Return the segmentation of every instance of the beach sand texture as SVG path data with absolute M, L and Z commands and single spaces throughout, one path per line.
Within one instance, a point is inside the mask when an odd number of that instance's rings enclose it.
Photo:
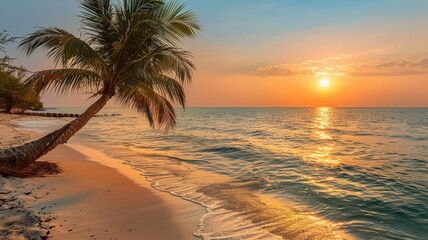
M 203 208 L 195 204 L 156 190 L 152 189 L 144 177 L 127 165 L 121 164 L 119 160 L 112 159 L 98 151 L 81 147 L 62 145 L 46 155 L 40 160 L 58 163 L 63 170 L 62 174 L 40 178 L 21 179 L 11 178 L 0 178 L 0 239 L 21 239 L 47 237 L 54 239 L 197 239 L 192 234 L 197 230 L 197 222 L 205 212 Z M 20 133 L 7 124 L 18 117 L 0 114 L 1 144 L 2 148 L 36 137 Z

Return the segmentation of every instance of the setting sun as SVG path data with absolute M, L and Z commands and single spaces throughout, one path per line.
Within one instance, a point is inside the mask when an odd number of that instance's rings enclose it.
M 320 79 L 319 85 L 320 83 L 320 87 L 325 88 L 329 87 L 330 83 L 329 79 L 322 79 L 321 81 Z

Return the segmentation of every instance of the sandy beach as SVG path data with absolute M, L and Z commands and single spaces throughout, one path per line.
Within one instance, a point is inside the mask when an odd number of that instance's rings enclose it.
M 58 175 L 27 179 L 9 178 L 1 178 L 0 183 L 0 239 L 154 239 L 197 239 L 193 234 L 197 229 L 198 221 L 205 212 L 204 208 L 166 193 L 153 189 L 143 176 L 137 171 L 115 159 L 110 158 L 99 151 L 72 144 L 59 146 L 40 160 L 58 163 L 64 171 Z M 8 124 L 20 116 L 0 114 L 1 146 L 3 148 L 18 144 L 36 138 L 36 134 L 19 132 Z

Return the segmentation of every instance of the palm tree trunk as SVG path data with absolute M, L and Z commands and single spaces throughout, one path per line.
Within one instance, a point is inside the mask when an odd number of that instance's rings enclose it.
M 7 104 L 4 110 L 5 113 L 9 113 L 10 114 L 11 113 L 12 105 L 8 104 Z
M 5 108 L 4 112 L 7 113 L 11 113 L 11 112 L 13 105 L 12 101 L 13 101 L 11 96 L 8 96 L 8 100 L 6 102 Z
M 17 168 L 24 167 L 34 162 L 39 158 L 53 149 L 57 146 L 66 142 L 77 132 L 86 125 L 88 121 L 98 113 L 105 105 L 112 96 L 112 94 L 105 93 L 81 115 L 74 120 L 55 131 L 35 141 L 27 143 L 23 145 L 4 150 L 0 150 L 0 166 L 3 166 Z

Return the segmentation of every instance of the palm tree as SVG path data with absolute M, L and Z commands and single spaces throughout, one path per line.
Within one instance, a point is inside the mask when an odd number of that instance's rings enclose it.
M 183 5 L 174 0 L 166 3 L 162 0 L 124 0 L 120 3 L 113 3 L 109 0 L 84 0 L 79 4 L 83 9 L 81 15 L 82 35 L 86 39 L 81 39 L 66 31 L 58 28 L 42 28 L 24 38 L 18 48 L 28 56 L 41 47 L 47 52 L 47 56 L 63 67 L 37 72 L 26 80 L 26 85 L 37 91 L 49 89 L 61 94 L 89 90 L 99 97 L 83 114 L 61 128 L 35 141 L 16 147 L 0 151 L 0 165 L 15 168 L 22 168 L 34 162 L 43 155 L 69 139 L 103 108 L 112 97 L 126 107 L 130 107 L 144 114 L 152 127 L 164 127 L 168 130 L 175 125 L 176 119 L 173 103 L 178 103 L 184 107 L 185 97 L 183 86 L 191 81 L 194 66 L 189 52 L 182 50 L 179 46 L 185 38 L 195 38 L 200 29 L 197 23 L 195 13 L 185 10 Z

